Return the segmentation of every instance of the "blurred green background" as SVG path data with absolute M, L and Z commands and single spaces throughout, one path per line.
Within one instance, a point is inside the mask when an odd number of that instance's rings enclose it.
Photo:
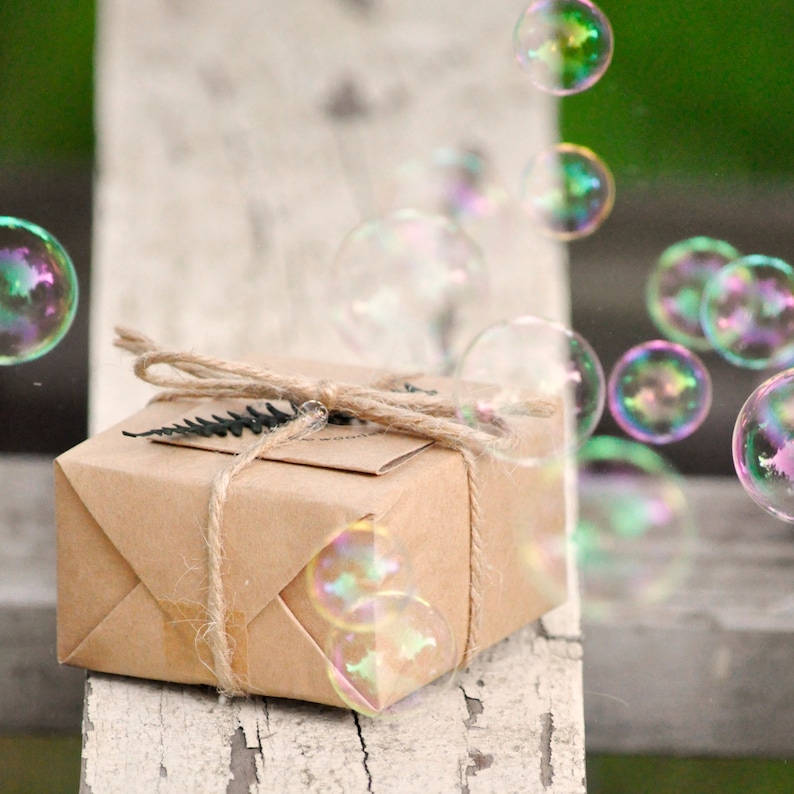
M 92 54 L 94 30 L 94 3 L 90 0 L 3 0 L 0 4 L 0 146 L 0 157 L 5 165 L 36 164 L 46 161 L 91 160 L 94 141 L 92 111 Z
M 562 137 L 593 148 L 612 166 L 618 185 L 618 202 L 624 189 L 651 189 L 671 183 L 785 185 L 794 172 L 794 99 L 790 32 L 794 18 L 791 1 L 771 0 L 762 5 L 750 0 L 690 0 L 684 4 L 661 0 L 602 0 L 601 6 L 612 21 L 617 41 L 614 61 L 606 77 L 590 91 L 562 102 Z M 92 52 L 96 9 L 90 0 L 6 0 L 0 3 L 0 158 L 4 165 L 0 183 L 8 185 L 46 169 L 81 169 L 90 173 L 94 141 L 92 117 Z M 639 758 L 591 756 L 588 761 L 589 792 L 609 794 L 711 794 L 762 794 L 794 791 L 794 768 L 782 761 Z M 79 773 L 79 736 L 61 737 L 0 737 L 0 792 L 75 792 Z M 0 375 L 0 407 L 21 400 L 29 408 L 30 395 L 14 389 L 9 372 Z M 76 385 L 74 402 L 78 426 L 85 411 L 84 394 Z M 73 431 L 78 441 L 84 433 L 84 424 Z M 506 20 L 506 38 L 513 20 Z
M 562 132 L 565 139 L 583 143 L 599 153 L 613 168 L 620 188 L 651 181 L 787 181 L 794 172 L 794 91 L 790 31 L 794 22 L 794 7 L 789 0 L 770 0 L 762 4 L 749 0 L 603 0 L 599 4 L 611 21 L 615 35 L 614 59 L 605 77 L 590 90 L 563 101 Z

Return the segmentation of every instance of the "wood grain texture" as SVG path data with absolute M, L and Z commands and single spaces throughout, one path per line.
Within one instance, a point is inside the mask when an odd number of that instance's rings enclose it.
M 373 721 L 346 711 L 316 705 L 266 698 L 222 702 L 210 691 L 89 673 L 84 728 L 84 765 L 83 792 L 261 792 L 371 792 L 400 794 L 405 791 L 448 792 L 585 792 L 580 693 L 581 646 L 576 641 L 546 638 L 532 625 L 485 653 L 445 687 L 430 686 L 421 710 L 391 722 Z
M 693 755 L 790 757 L 794 752 L 794 551 L 794 528 L 760 511 L 734 478 L 695 478 L 688 480 L 688 497 L 697 521 L 699 535 L 688 575 L 668 600 L 639 612 L 611 615 L 608 620 L 584 623 L 585 655 L 584 677 L 588 750 L 603 752 L 671 753 Z M 647 554 L 640 543 L 637 554 Z
M 52 464 L 48 458 L 30 456 L 0 456 L 0 732 L 20 732 L 50 730 L 79 730 L 84 672 L 58 666 L 55 655 L 55 551 Z

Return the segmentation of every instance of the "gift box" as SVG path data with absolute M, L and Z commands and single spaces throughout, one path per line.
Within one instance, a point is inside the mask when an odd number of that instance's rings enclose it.
M 564 560 L 559 560 L 551 589 L 533 574 L 527 549 L 563 543 L 565 524 L 564 482 L 539 467 L 519 467 L 482 453 L 475 462 L 481 520 L 474 548 L 469 473 L 461 451 L 370 423 L 333 426 L 279 447 L 247 466 L 232 483 L 224 504 L 222 576 L 228 612 L 223 630 L 231 642 L 233 672 L 245 692 L 341 705 L 351 705 L 329 671 L 328 636 L 339 631 L 318 606 L 307 583 L 306 569 L 337 533 L 361 520 L 387 529 L 410 561 L 412 594 L 444 619 L 455 642 L 448 666 L 455 666 L 556 606 L 564 596 Z M 244 427 L 238 436 L 180 434 L 135 438 L 124 435 L 195 421 L 195 417 L 245 415 L 245 403 L 220 397 L 214 401 L 154 402 L 130 418 L 68 451 L 55 461 L 58 559 L 58 657 L 61 662 L 100 671 L 189 684 L 220 684 L 207 643 L 208 555 L 206 525 L 211 482 L 254 437 Z M 371 383 L 371 371 L 302 362 L 287 365 L 311 377 Z M 540 456 L 557 442 L 563 430 L 561 410 L 529 423 Z M 439 669 L 418 669 L 412 681 L 381 695 L 379 709 L 438 675 Z M 410 388 L 450 390 L 448 380 L 416 378 Z M 381 643 L 378 626 L 367 627 L 372 643 Z M 472 625 L 473 598 L 476 602 L 477 626 Z M 479 572 L 473 593 L 473 563 Z

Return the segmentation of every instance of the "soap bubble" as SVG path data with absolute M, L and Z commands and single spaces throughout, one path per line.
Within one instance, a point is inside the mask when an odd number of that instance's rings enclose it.
M 454 398 L 460 418 L 468 425 L 494 434 L 493 455 L 527 465 L 555 458 L 576 447 L 593 432 L 603 411 L 605 396 L 604 374 L 599 359 L 587 341 L 577 333 L 559 323 L 532 316 L 524 316 L 489 326 L 473 340 L 462 356 L 455 374 Z
M 596 231 L 610 214 L 614 203 L 615 191 L 614 179 L 608 167 L 589 149 L 569 143 L 561 143 L 537 155 L 526 167 L 521 178 L 521 204 L 528 216 L 541 231 L 561 240 L 571 240 L 584 237 Z
M 533 471 L 536 491 L 544 497 L 538 500 L 531 511 L 525 511 L 516 520 L 519 555 L 530 581 L 540 596 L 552 606 L 566 600 L 568 593 L 568 562 L 573 553 L 569 540 L 565 533 L 566 502 L 567 482 L 573 482 L 576 457 L 562 458 L 538 467 Z
M 336 692 L 348 706 L 369 717 L 394 717 L 416 709 L 428 692 L 419 688 L 444 676 L 436 686 L 448 686 L 451 681 L 457 659 L 457 648 L 454 636 L 446 620 L 440 612 L 418 597 L 408 597 L 403 593 L 384 592 L 354 607 L 352 613 L 360 609 L 376 618 L 372 631 L 333 630 L 329 636 L 326 645 L 329 679 Z M 354 614 L 346 618 L 347 623 L 355 624 L 359 621 Z
M 641 441 L 657 444 L 664 444 L 679 440 L 691 434 L 702 424 L 710 410 L 712 395 L 711 379 L 703 362 L 693 353 L 681 345 L 661 340 L 654 340 L 631 348 L 616 363 L 610 376 L 608 387 L 609 406 L 615 420 L 626 433 Z
M 735 468 L 740 482 L 751 497 L 766 511 L 785 521 L 794 522 L 794 369 L 788 369 L 773 376 L 760 385 L 750 396 L 740 411 L 734 427 L 732 449 Z
M 362 606 L 352 611 L 354 606 L 384 590 L 405 592 L 408 599 L 413 588 L 412 564 L 402 546 L 386 528 L 369 520 L 361 520 L 336 533 L 306 567 L 306 581 L 310 598 L 317 611 L 331 624 L 352 630 L 364 630 L 372 628 L 376 617 Z M 359 622 L 353 625 L 346 621 L 352 618 Z
M 739 252 L 727 242 L 701 236 L 674 244 L 663 252 L 647 284 L 646 297 L 648 309 L 652 320 L 658 329 L 668 338 L 695 350 L 708 350 L 712 347 L 701 328 L 700 311 L 703 292 L 709 279 L 724 266 L 740 256 Z
M 704 291 L 701 309 L 701 322 L 706 336 L 714 349 L 729 362 L 741 367 L 756 369 L 786 365 L 794 359 L 794 270 L 783 260 L 759 255 L 752 255 L 739 258 L 719 270 L 708 282 Z
M 58 241 L 37 225 L 11 217 L 0 217 L 0 365 L 12 365 L 31 361 L 48 353 L 61 341 L 68 331 L 76 314 L 78 299 L 78 286 L 76 273 L 70 258 Z
M 544 91 L 556 95 L 569 95 L 586 90 L 598 81 L 608 68 L 613 55 L 613 33 L 608 19 L 600 9 L 588 0 L 539 0 L 526 9 L 519 19 L 514 30 L 514 47 L 518 63 L 529 75 L 535 86 Z
M 647 447 L 636 442 L 600 435 L 591 439 L 580 451 L 578 477 L 579 515 L 572 539 L 580 572 L 583 610 L 594 617 L 648 605 L 668 597 L 686 573 L 692 559 L 695 537 L 695 522 L 684 492 L 683 480 L 663 458 Z
M 390 211 L 409 208 L 428 213 L 446 216 L 468 231 L 468 224 L 499 214 L 507 200 L 507 193 L 500 185 L 490 162 L 476 152 L 447 147 L 435 149 L 428 160 L 414 159 L 405 163 L 398 169 L 384 192 L 383 202 Z
M 402 210 L 361 224 L 345 238 L 333 262 L 330 293 L 336 324 L 345 341 L 367 364 L 395 369 L 421 369 L 426 372 L 444 372 L 455 358 L 460 330 L 472 322 L 469 315 L 481 310 L 486 291 L 484 265 L 479 248 L 461 229 L 448 218 L 420 213 L 413 210 Z

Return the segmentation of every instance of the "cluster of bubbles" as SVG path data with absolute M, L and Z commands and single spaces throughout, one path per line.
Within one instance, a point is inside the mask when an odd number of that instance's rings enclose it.
M 7 366 L 21 364 L 34 360 L 50 352 L 66 335 L 75 317 L 78 301 L 78 285 L 76 273 L 69 255 L 54 237 L 37 225 L 13 217 L 0 217 L 0 365 Z
M 698 351 L 712 351 L 733 365 L 750 370 L 778 370 L 755 390 L 742 408 L 734 426 L 732 452 L 739 481 L 752 498 L 771 515 L 794 523 L 794 391 L 791 386 L 794 362 L 794 269 L 783 260 L 765 255 L 743 255 L 727 242 L 706 237 L 697 237 L 674 244 L 663 253 L 647 284 L 648 311 L 657 328 L 668 338 Z M 673 377 L 677 384 L 682 371 L 688 383 L 686 405 L 682 404 L 681 426 L 697 427 L 709 401 L 708 376 L 696 355 L 680 346 L 679 353 L 689 358 L 689 364 Z M 610 401 L 616 420 L 628 431 L 630 407 L 624 393 L 610 389 Z M 663 399 L 660 391 L 659 407 Z
M 607 581 L 641 603 L 663 597 L 683 569 L 685 539 L 692 536 L 691 518 L 676 473 L 661 457 L 637 442 L 668 443 L 691 433 L 709 410 L 710 380 L 701 362 L 680 343 L 657 341 L 626 354 L 610 377 L 610 406 L 621 415 L 623 428 L 637 440 L 592 438 L 607 401 L 607 381 L 596 352 L 580 334 L 558 322 L 528 315 L 491 324 L 464 347 L 457 333 L 466 323 L 467 306 L 482 304 L 488 283 L 478 245 L 484 222 L 501 214 L 508 199 L 492 168 L 478 152 L 439 148 L 428 160 L 408 162 L 398 170 L 383 197 L 384 214 L 359 226 L 344 241 L 332 265 L 335 320 L 343 338 L 369 364 L 453 374 L 455 404 L 459 420 L 494 437 L 489 451 L 509 466 L 534 466 L 551 480 L 564 476 L 573 460 L 580 469 L 580 519 L 574 540 L 580 571 L 596 602 L 607 603 Z M 515 58 L 537 89 L 556 96 L 576 94 L 593 86 L 607 70 L 613 53 L 612 29 L 605 15 L 588 0 L 538 0 L 521 15 L 514 30 Z M 594 152 L 580 145 L 562 142 L 534 156 L 521 174 L 518 200 L 525 214 L 539 231 L 559 240 L 574 240 L 595 232 L 607 218 L 616 199 L 612 172 Z M 373 612 L 359 586 L 337 603 L 353 580 L 370 581 L 334 542 L 327 546 L 336 563 L 310 567 L 311 576 L 322 570 L 325 584 L 309 583 L 316 607 L 332 625 L 331 679 L 341 697 L 363 713 L 377 713 L 385 699 L 349 676 L 378 668 L 369 637 Z M 669 564 L 631 570 L 631 548 L 638 537 L 675 539 Z M 539 549 L 536 532 L 522 553 L 534 576 L 564 568 L 565 543 Z M 384 587 L 376 575 L 376 590 L 389 593 L 387 613 L 400 613 L 412 595 L 405 581 Z M 414 625 L 409 618 L 393 622 L 395 628 Z M 385 672 L 377 678 L 397 682 L 402 678 Z M 396 692 L 400 685 L 389 683 L 385 689 Z
M 429 372 L 450 374 L 462 351 L 461 328 L 478 326 L 470 320 L 481 315 L 487 296 L 487 281 L 482 255 L 484 227 L 504 210 L 509 198 L 490 163 L 479 152 L 444 147 L 436 150 L 426 160 L 412 160 L 399 167 L 381 194 L 381 214 L 360 224 L 346 236 L 335 256 L 331 272 L 333 317 L 342 339 L 365 363 L 394 368 L 414 367 Z M 539 90 L 556 95 L 576 94 L 593 86 L 608 68 L 613 52 L 612 29 L 606 16 L 589 0 L 538 0 L 521 15 L 513 31 L 516 60 Z M 584 147 L 563 142 L 535 155 L 521 173 L 518 202 L 539 232 L 561 240 L 574 240 L 593 233 L 606 220 L 614 204 L 615 184 L 609 168 L 595 153 Z
M 365 716 L 384 718 L 403 714 L 420 706 L 420 686 L 439 678 L 444 686 L 451 682 L 457 656 L 457 646 L 451 629 L 441 613 L 416 594 L 411 562 L 402 545 L 387 528 L 371 520 L 359 520 L 335 533 L 306 567 L 305 578 L 309 597 L 316 610 L 330 624 L 324 646 L 329 680 L 343 702 Z

